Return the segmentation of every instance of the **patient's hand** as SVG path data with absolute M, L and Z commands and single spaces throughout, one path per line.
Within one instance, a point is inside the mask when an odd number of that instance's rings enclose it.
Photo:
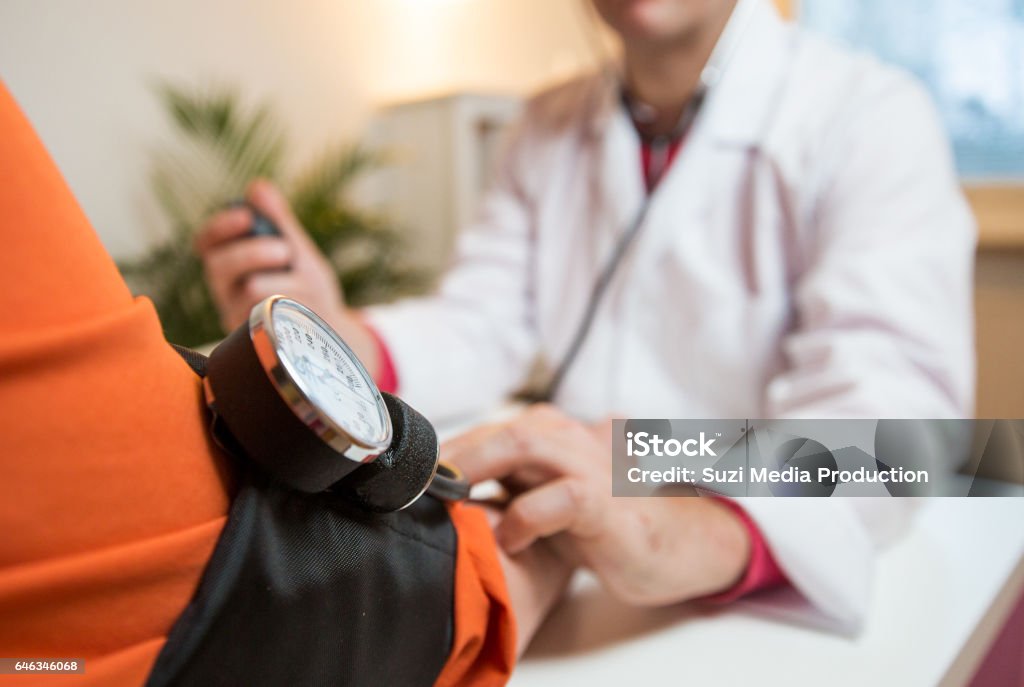
M 610 437 L 601 438 L 598 432 L 549 406 L 535 406 L 509 422 L 478 428 L 444 445 L 443 457 L 459 466 L 473 483 L 493 478 L 501 480 L 514 495 L 495 529 L 499 542 L 510 555 L 525 550 L 540 539 L 548 538 L 566 555 L 593 569 L 611 593 L 631 603 L 657 606 L 722 591 L 736 582 L 747 566 L 750 543 L 745 527 L 729 509 L 712 499 L 692 497 L 612 498 Z

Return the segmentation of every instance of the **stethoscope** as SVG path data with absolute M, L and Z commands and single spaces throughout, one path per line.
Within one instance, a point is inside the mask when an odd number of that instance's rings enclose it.
M 709 92 L 719 83 L 749 23 L 754 3 L 740 1 L 700 76 L 697 87 L 673 128 L 667 134 L 651 137 L 645 140 L 651 148 L 651 165 L 648 171 L 645 192 L 639 207 L 620 235 L 591 289 L 584 312 L 568 347 L 547 382 L 540 390 L 524 394 L 519 398 L 531 403 L 553 401 L 588 337 L 599 309 L 608 289 L 644 226 L 656 195 L 670 164 L 671 147 L 685 137 L 701 113 Z M 615 75 L 621 102 L 638 129 L 652 118 L 651 108 L 632 97 L 622 75 Z

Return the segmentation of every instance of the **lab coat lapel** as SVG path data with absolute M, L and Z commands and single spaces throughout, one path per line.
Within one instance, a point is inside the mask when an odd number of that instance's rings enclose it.
M 785 72 L 789 31 L 769 0 L 740 0 L 723 37 L 730 42 L 720 79 L 712 89 L 678 160 L 668 170 L 652 210 L 666 202 L 663 197 L 679 198 L 686 195 L 685 185 L 691 192 L 701 195 L 701 178 L 685 184 L 686 168 L 701 166 L 700 156 L 714 152 L 705 148 L 705 144 L 729 147 L 759 145 L 772 116 Z M 592 197 L 597 199 L 595 236 L 603 242 L 620 235 L 634 219 L 643 202 L 645 191 L 640 159 L 638 136 L 620 101 L 617 81 L 612 78 L 599 79 L 597 105 L 590 114 L 587 133 L 590 145 L 595 146 L 598 181 Z
M 792 31 L 782 20 L 774 6 L 767 0 L 741 0 L 738 4 L 731 23 L 723 39 L 735 42 L 723 65 L 719 81 L 710 91 L 702 118 L 706 120 L 705 133 L 718 144 L 756 146 L 761 143 L 777 110 L 780 92 L 790 58 Z
M 601 249 L 598 254 L 607 255 L 613 243 L 632 223 L 643 203 L 645 192 L 641 164 L 639 136 L 620 102 L 617 83 L 607 80 L 603 87 L 601 111 L 594 115 L 597 119 L 592 135 L 592 144 L 597 148 L 596 163 L 596 192 L 592 197 L 598 199 L 595 239 Z
M 678 232 L 713 221 L 716 203 L 736 196 L 721 191 L 731 184 L 744 183 L 729 161 L 737 152 L 761 147 L 766 133 L 777 108 L 778 94 L 784 80 L 788 55 L 788 30 L 771 4 L 764 0 L 741 0 L 727 29 L 728 40 L 734 41 L 718 82 L 710 90 L 704 107 L 694 124 L 674 164 L 670 167 L 654 197 L 639 250 L 657 252 L 664 248 L 665 242 L 679 239 Z M 637 259 L 648 260 L 654 256 L 646 255 Z

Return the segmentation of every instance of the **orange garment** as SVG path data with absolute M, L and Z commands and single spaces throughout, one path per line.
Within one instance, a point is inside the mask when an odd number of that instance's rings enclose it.
M 230 503 L 230 465 L 209 440 L 200 406 L 200 385 L 195 375 L 165 342 L 151 302 L 133 298 L 39 141 L 4 86 L 0 86 L 0 542 L 0 657 L 86 659 L 84 676 L 0 676 L 0 684 L 138 685 L 144 682 L 172 626 L 193 594 L 223 526 Z M 512 665 L 514 636 L 504 580 L 493 539 L 479 510 L 456 506 L 451 512 L 458 532 L 454 649 L 439 681 L 443 685 L 493 685 L 503 683 Z

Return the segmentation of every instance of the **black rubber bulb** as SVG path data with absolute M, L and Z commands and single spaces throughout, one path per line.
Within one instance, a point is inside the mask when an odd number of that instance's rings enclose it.
M 282 236 L 282 232 L 273 221 L 257 209 L 254 205 L 243 199 L 237 199 L 228 203 L 226 207 L 231 208 L 247 208 L 251 213 L 253 217 L 253 221 L 249 231 L 245 236 L 250 237 L 273 236 Z

